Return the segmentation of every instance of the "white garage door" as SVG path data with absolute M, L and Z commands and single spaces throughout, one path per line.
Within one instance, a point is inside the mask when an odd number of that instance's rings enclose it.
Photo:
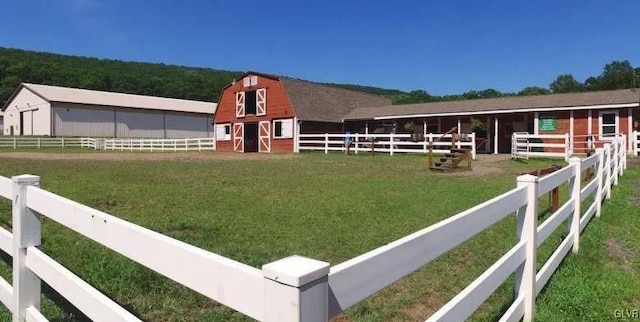
M 164 138 L 164 117 L 162 111 L 156 112 L 134 112 L 121 110 L 117 109 L 116 112 L 116 133 L 117 137 L 128 138 Z
M 113 109 L 90 108 L 61 107 L 54 107 L 54 126 L 53 135 L 58 136 L 80 136 L 103 137 L 113 137 L 114 133 L 114 113 Z
M 211 132 L 211 116 L 204 114 L 178 113 L 173 113 L 167 112 L 165 121 L 166 129 L 166 138 L 196 138 L 209 137 L 209 133 Z

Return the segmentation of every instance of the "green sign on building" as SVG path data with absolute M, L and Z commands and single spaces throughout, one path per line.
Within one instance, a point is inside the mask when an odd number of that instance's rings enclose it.
M 539 130 L 542 131 L 556 131 L 557 129 L 557 121 L 555 117 L 556 116 L 547 116 L 543 117 L 540 117 L 539 122 Z

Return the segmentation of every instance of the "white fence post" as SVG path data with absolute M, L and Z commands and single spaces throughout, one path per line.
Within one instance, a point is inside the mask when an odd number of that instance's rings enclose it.
M 13 143 L 14 149 L 17 149 L 17 139 L 15 136 L 13 139 Z
M 41 147 L 41 138 L 39 137 L 37 138 L 38 142 L 37 140 L 38 145 L 38 149 L 42 148 Z
M 613 158 L 612 158 L 614 169 L 613 167 L 612 175 L 613 183 L 614 185 L 618 185 L 619 162 L 619 144 L 617 136 L 612 142 L 613 142 Z
M 65 141 L 64 137 L 62 137 L 62 141 L 61 142 L 63 150 L 65 147 Z
M 581 202 L 581 180 L 582 174 L 581 163 L 581 159 L 577 157 L 572 157 L 569 161 L 571 167 L 574 167 L 574 175 L 570 181 L 571 193 L 571 198 L 573 198 L 574 209 L 572 215 L 569 220 L 569 233 L 573 235 L 573 252 L 577 253 L 579 249 L 580 225 L 580 218 L 581 212 L 580 208 Z
M 606 188 L 606 199 L 610 199 L 611 197 L 611 169 L 612 165 L 611 146 L 608 142 L 604 146 L 604 154 L 605 158 L 604 167 L 604 173 L 603 184 L 605 190 Z
M 355 144 L 355 152 L 356 156 L 358 154 L 359 144 L 359 135 L 357 132 L 355 135 L 355 140 L 354 138 Z
M 390 142 L 389 146 L 389 150 L 390 156 L 393 156 L 394 142 L 394 132 L 390 133 L 389 142 Z
M 568 133 L 565 133 L 565 161 L 567 161 L 568 162 L 571 155 L 570 141 L 570 137 Z
M 39 277 L 32 272 L 26 265 L 27 248 L 40 246 L 41 242 L 41 228 L 40 215 L 31 210 L 27 206 L 27 186 L 39 186 L 40 180 L 39 176 L 28 175 L 12 176 L 13 186 L 12 219 L 13 239 L 13 322 L 26 321 L 26 311 L 29 307 L 33 307 L 40 311 L 41 283 Z
M 526 257 L 524 263 L 517 268 L 515 273 L 516 287 L 516 297 L 523 297 L 524 307 L 524 322 L 533 321 L 535 314 L 536 276 L 536 271 L 537 225 L 538 203 L 538 177 L 531 175 L 522 175 L 517 178 L 517 187 L 527 186 L 527 205 L 517 211 L 517 235 L 520 241 L 525 241 L 525 251 Z
M 325 154 L 328 154 L 329 142 L 329 134 L 327 133 L 325 133 Z
M 604 159 L 604 148 L 597 148 L 596 153 L 598 156 L 598 165 L 596 171 L 596 178 L 598 185 L 596 195 L 596 218 L 599 218 L 601 214 L 602 197 L 604 184 L 603 183 L 604 163 L 603 165 Z
M 291 256 L 262 266 L 262 272 L 265 279 L 264 288 L 264 322 L 299 322 L 303 321 L 318 322 L 328 322 L 328 302 L 329 294 L 328 285 L 329 263 L 299 256 Z
M 473 132 L 469 135 L 471 135 L 472 153 L 472 159 L 475 160 L 476 158 L 476 136 L 475 132 Z

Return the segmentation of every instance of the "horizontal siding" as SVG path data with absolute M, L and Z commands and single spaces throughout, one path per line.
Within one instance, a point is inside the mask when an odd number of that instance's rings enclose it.
M 84 108 L 57 106 L 54 109 L 54 136 L 81 136 L 104 137 L 113 137 L 114 131 L 114 113 L 113 108 Z
M 164 138 L 164 111 L 146 111 L 134 112 L 129 109 L 116 109 L 116 137 L 127 138 L 133 137 L 136 138 Z
M 166 137 L 169 138 L 193 138 L 212 137 L 211 115 L 204 114 L 182 113 L 166 113 L 165 117 Z

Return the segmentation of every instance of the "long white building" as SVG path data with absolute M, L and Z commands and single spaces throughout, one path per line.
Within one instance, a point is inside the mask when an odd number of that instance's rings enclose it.
M 47 136 L 69 137 L 74 136 L 134 138 L 170 138 L 213 137 L 212 119 L 217 107 L 216 103 L 127 94 L 23 83 L 17 89 L 2 108 L 4 115 L 4 135 Z

